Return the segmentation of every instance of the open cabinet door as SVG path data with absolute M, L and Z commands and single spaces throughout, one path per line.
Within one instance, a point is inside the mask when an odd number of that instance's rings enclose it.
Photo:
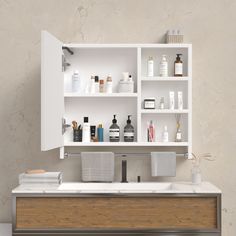
M 44 151 L 64 146 L 63 145 L 62 120 L 64 112 L 64 79 L 62 69 L 62 43 L 57 39 L 46 31 L 42 31 L 41 36 L 41 150 Z

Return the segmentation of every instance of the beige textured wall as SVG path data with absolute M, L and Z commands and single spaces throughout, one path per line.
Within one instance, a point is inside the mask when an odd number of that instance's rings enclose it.
M 62 161 L 58 160 L 58 150 L 42 153 L 40 149 L 40 30 L 46 29 L 64 42 L 97 43 L 148 43 L 163 42 L 163 35 L 167 29 L 177 27 L 184 29 L 185 35 L 185 42 L 193 42 L 193 148 L 196 153 L 211 152 L 217 157 L 214 163 L 202 162 L 203 179 L 211 181 L 223 190 L 223 236 L 236 236 L 236 230 L 236 131 L 235 123 L 236 119 L 235 90 L 236 86 L 235 71 L 236 43 L 236 31 L 235 27 L 236 17 L 236 0 L 182 0 L 178 1 L 170 0 L 89 0 L 85 1 L 67 0 L 0 0 L 0 39 L 1 45 L 0 68 L 0 121 L 1 125 L 0 138 L 0 222 L 9 222 L 11 218 L 10 210 L 11 204 L 10 192 L 17 184 L 17 178 L 18 174 L 29 168 L 45 168 L 49 170 L 62 170 L 66 180 L 79 180 L 80 176 L 79 169 L 80 165 L 78 159 L 71 159 Z M 150 177 L 150 162 L 147 158 L 129 161 L 129 177 L 134 180 L 140 173 L 145 181 Z M 177 176 L 176 180 L 189 180 L 191 163 L 187 161 L 179 160 L 178 165 Z M 120 160 L 117 160 L 117 174 L 120 170 Z

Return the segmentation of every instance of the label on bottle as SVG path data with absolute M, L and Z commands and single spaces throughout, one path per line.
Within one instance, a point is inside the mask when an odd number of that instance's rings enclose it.
M 180 132 L 179 131 L 176 135 L 176 140 L 181 141 L 181 136 L 182 136 Z
M 124 132 L 124 137 L 130 137 L 128 138 L 133 137 L 134 137 L 134 133 L 132 132 Z
M 168 63 L 166 62 L 161 62 L 160 65 L 160 76 L 167 77 L 168 75 Z
M 183 75 L 183 63 L 175 63 L 175 75 Z
M 154 76 L 154 64 L 153 60 L 148 60 L 148 76 L 150 77 Z
M 119 129 L 111 129 L 110 128 L 109 133 L 110 138 L 117 139 L 115 138 L 119 138 L 120 134 Z
M 144 101 L 144 109 L 155 109 L 155 101 Z

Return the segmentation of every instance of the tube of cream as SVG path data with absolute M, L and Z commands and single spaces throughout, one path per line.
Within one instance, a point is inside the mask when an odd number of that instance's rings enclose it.
M 183 110 L 183 95 L 182 91 L 178 91 L 178 108 L 179 110 Z
M 170 110 L 174 110 L 175 108 L 175 92 L 174 91 L 170 91 L 169 94 L 169 108 Z

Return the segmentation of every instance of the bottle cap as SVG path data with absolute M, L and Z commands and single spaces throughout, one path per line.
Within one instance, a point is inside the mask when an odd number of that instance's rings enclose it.
M 167 130 L 167 126 L 165 124 L 164 129 L 166 132 Z
M 112 82 L 112 77 L 109 75 L 108 74 L 107 81 Z
M 101 84 L 104 84 L 104 80 L 99 80 L 100 85 Z
M 91 76 L 91 79 L 95 79 L 95 76 Z
M 182 54 L 175 54 L 177 55 L 177 59 L 180 59 L 180 56 L 182 56 Z
M 112 121 L 113 123 L 117 123 L 116 116 L 117 115 L 113 115 L 114 117 Z
M 99 123 L 98 128 L 102 128 L 102 124 L 100 124 Z
M 131 115 L 128 115 L 128 117 L 127 124 L 131 124 L 131 118 L 130 120 Z
M 99 76 L 95 76 L 95 82 L 98 82 L 99 80 Z
M 88 123 L 89 119 L 88 117 L 84 117 L 84 123 Z
M 74 74 L 79 74 L 78 70 L 74 70 Z

